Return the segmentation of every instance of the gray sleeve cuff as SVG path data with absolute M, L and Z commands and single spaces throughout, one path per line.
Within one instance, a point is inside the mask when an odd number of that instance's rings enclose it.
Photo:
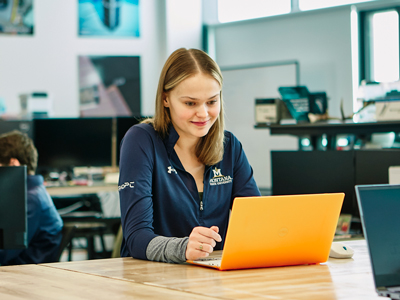
M 188 237 L 180 238 L 171 237 L 157 236 L 151 240 L 147 247 L 146 251 L 146 255 L 148 260 L 155 261 L 171 263 L 182 263 L 186 261 L 185 253 L 189 238 Z

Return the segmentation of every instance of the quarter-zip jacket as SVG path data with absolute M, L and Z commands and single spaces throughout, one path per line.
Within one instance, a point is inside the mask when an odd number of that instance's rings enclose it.
M 123 239 L 121 247 L 121 257 L 131 256 L 135 258 L 146 259 L 146 250 L 149 243 L 155 236 L 178 237 L 188 237 L 195 226 L 211 227 L 218 226 L 222 241 L 216 245 L 215 250 L 222 249 L 226 234 L 230 209 L 235 197 L 246 196 L 259 196 L 260 192 L 253 177 L 253 171 L 238 140 L 232 133 L 225 131 L 224 155 L 223 160 L 215 165 L 205 167 L 204 178 L 203 201 L 200 200 L 196 184 L 192 175 L 186 172 L 173 148 L 180 137 L 174 128 L 170 126 L 169 135 L 163 140 L 150 124 L 139 124 L 130 128 L 126 134 L 121 144 L 119 188 L 121 213 L 121 221 L 123 229 Z

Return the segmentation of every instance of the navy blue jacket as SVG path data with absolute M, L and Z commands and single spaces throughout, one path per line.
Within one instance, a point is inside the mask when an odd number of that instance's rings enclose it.
M 190 173 L 186 172 L 174 150 L 175 145 L 180 136 L 171 125 L 168 137 L 163 140 L 150 124 L 139 124 L 130 128 L 126 134 L 121 144 L 119 189 L 121 208 L 121 219 L 123 230 L 123 239 L 121 249 L 121 257 L 131 256 L 135 258 L 146 259 L 146 250 L 149 243 L 153 238 L 159 235 L 169 237 L 188 237 L 195 226 L 218 226 L 222 241 L 216 245 L 215 250 L 222 249 L 227 229 L 230 208 L 235 197 L 244 196 L 259 196 L 260 192 L 253 177 L 253 172 L 240 143 L 232 133 L 225 131 L 224 160 L 212 166 L 205 166 L 203 200 L 201 205 L 197 187 L 194 179 Z
M 0 265 L 35 264 L 42 263 L 53 262 L 57 259 L 57 255 L 62 236 L 61 230 L 63 226 L 63 222 L 43 184 L 43 178 L 41 175 L 27 176 L 27 217 L 28 239 L 28 248 L 20 250 L 0 250 Z

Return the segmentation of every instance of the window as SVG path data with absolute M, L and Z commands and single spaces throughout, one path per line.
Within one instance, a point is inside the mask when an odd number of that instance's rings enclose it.
M 239 0 L 218 0 L 218 18 L 221 23 L 231 22 L 235 21 L 258 18 L 263 17 L 276 15 L 290 13 L 291 9 L 291 0 L 245 0 L 247 1 Z
M 360 79 L 364 79 L 368 81 L 385 82 L 391 82 L 399 80 L 400 71 L 399 64 L 399 8 L 394 8 L 389 10 L 365 12 L 361 13 L 362 26 L 361 37 L 362 44 L 360 49 L 361 51 L 361 60 Z
M 371 0 L 298 0 L 299 8 L 299 9 L 304 11 L 306 10 L 310 10 L 322 8 L 331 7 L 349 4 L 373 1 Z
M 372 80 L 379 82 L 389 82 L 399 80 L 399 19 L 397 11 L 387 11 L 389 12 L 376 13 L 372 15 L 371 26 L 372 27 L 370 32 L 371 36 L 370 44 L 371 54 L 371 64 Z
M 379 0 L 218 0 L 218 19 L 220 23 L 224 23 L 257 18 L 291 13 L 293 11 L 303 10 L 303 11 L 337 6 L 364 2 L 377 1 Z

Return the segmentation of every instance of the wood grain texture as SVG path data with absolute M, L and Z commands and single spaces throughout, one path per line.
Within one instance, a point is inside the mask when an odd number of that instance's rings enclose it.
M 67 300 L 76 299 L 81 300 L 94 299 L 98 300 L 141 299 L 189 299 L 208 300 L 212 298 L 181 291 L 162 288 L 155 286 L 139 284 L 129 281 L 113 279 L 101 276 L 98 276 L 39 265 L 25 265 L 21 266 L 8 266 L 0 267 L 0 299 L 5 300 L 19 300 L 23 299 L 46 300 Z
M 365 240 L 343 242 L 356 250 L 353 259 L 329 259 L 325 264 L 286 267 L 225 271 L 220 271 L 186 264 L 178 265 L 145 261 L 129 258 L 123 258 L 49 264 L 44 265 L 51 268 L 70 270 L 110 278 L 123 280 L 149 287 L 156 287 L 179 291 L 184 291 L 192 294 L 224 299 L 381 299 L 375 291 L 368 253 Z

